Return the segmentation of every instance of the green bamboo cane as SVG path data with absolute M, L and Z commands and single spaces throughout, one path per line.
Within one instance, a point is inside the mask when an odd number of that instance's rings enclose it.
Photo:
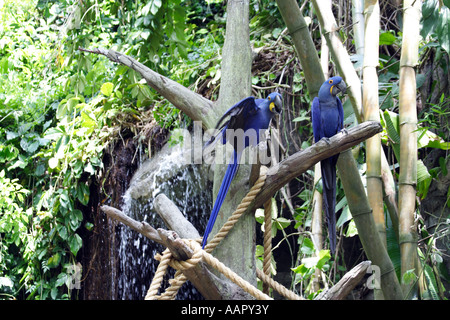
M 392 264 L 385 248 L 376 230 L 375 223 L 371 214 L 367 215 L 363 213 L 371 212 L 370 206 L 367 199 L 355 161 L 350 151 L 341 154 L 337 165 L 340 178 L 342 182 L 352 214 L 360 217 L 354 220 L 358 229 L 358 233 L 368 257 L 376 265 L 380 267 L 381 277 L 381 286 L 385 298 L 390 299 L 402 299 L 401 289 Z M 320 62 L 315 48 L 297 3 L 295 0 L 277 0 L 277 4 L 284 21 L 290 33 L 297 51 L 312 98 L 313 96 L 312 92 L 317 93 L 321 85 L 325 80 L 322 72 Z M 332 45 L 328 42 L 331 52 L 333 52 Z M 359 100 L 357 97 L 354 102 Z M 347 195 L 351 192 L 352 196 Z M 359 78 L 357 82 L 359 85 Z
M 375 227 L 375 221 L 373 217 L 371 208 L 367 198 L 360 195 L 365 194 L 365 190 L 360 178 L 357 168 L 355 160 L 349 149 L 339 155 L 338 163 L 339 173 L 340 177 L 346 177 L 346 179 L 341 179 L 347 199 L 350 211 L 356 225 L 361 242 L 368 257 L 372 262 L 372 264 L 380 268 L 380 277 L 381 289 L 385 299 L 394 300 L 399 300 L 403 299 L 403 294 L 394 267 L 385 247 Z
M 378 0 L 365 0 L 364 5 L 365 35 L 363 71 L 363 104 L 365 116 L 365 120 L 380 121 L 378 94 L 378 77 L 377 70 L 379 58 L 378 52 L 379 50 L 379 24 L 380 12 Z M 386 235 L 383 198 L 383 190 L 381 176 L 381 141 L 379 133 L 366 141 L 366 155 L 367 170 L 366 174 L 367 182 L 367 192 L 369 201 L 377 230 L 382 241 L 386 247 Z M 375 290 L 374 294 L 375 300 L 382 300 L 383 296 L 381 290 Z
M 378 0 L 365 0 L 364 4 L 365 24 L 365 42 L 363 72 L 363 104 L 365 115 L 365 120 L 380 121 L 378 89 L 378 78 L 377 69 L 379 62 L 378 49 L 379 43 L 379 21 L 380 13 Z M 381 144 L 380 133 L 366 141 L 367 163 L 367 191 L 370 205 L 372 209 L 377 229 L 380 234 L 381 239 L 385 241 L 386 237 L 381 173 Z
M 401 271 L 403 276 L 408 271 L 414 271 L 417 276 L 418 274 L 416 267 L 417 257 L 417 235 L 414 216 L 415 212 L 417 174 L 417 118 L 415 68 L 418 63 L 418 58 L 419 34 L 421 11 L 421 0 L 404 0 L 403 5 L 403 37 L 400 64 L 399 105 L 400 145 L 400 149 L 399 198 L 398 204 L 399 210 L 399 239 L 401 255 Z M 402 283 L 404 292 L 408 297 L 416 291 L 416 281 L 408 283 Z

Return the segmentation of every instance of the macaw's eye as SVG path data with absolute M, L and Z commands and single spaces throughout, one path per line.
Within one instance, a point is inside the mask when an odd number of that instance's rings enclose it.
M 329 82 L 329 84 L 333 84 L 333 80 L 331 79 L 327 82 Z
M 268 98 L 269 102 L 271 99 L 271 97 L 269 95 Z

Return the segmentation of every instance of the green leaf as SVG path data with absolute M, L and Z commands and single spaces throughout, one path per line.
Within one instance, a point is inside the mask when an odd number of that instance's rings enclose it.
M 352 219 L 352 216 L 348 206 L 347 204 L 343 209 L 343 210 L 337 222 L 336 223 L 336 228 L 340 228 L 342 226 L 348 221 Z
M 316 266 L 320 269 L 322 270 L 326 263 L 327 262 L 329 261 L 331 257 L 330 252 L 329 250 L 321 250 L 319 253 L 319 259 Z
M 309 121 L 310 121 L 310 117 L 306 116 L 299 116 L 301 117 L 297 117 L 292 120 L 294 122 Z
M 77 234 L 73 234 L 69 239 L 69 243 L 70 249 L 74 256 L 76 256 L 78 252 L 82 245 L 82 241 L 81 237 Z
M 57 267 L 59 265 L 61 258 L 61 257 L 60 253 L 55 253 L 53 256 L 48 259 L 47 264 L 48 267 L 51 268 Z
M 396 40 L 396 39 L 395 35 L 388 31 L 386 32 L 384 32 L 380 33 L 379 40 L 379 45 L 392 45 Z
M 402 276 L 401 284 L 410 284 L 414 281 L 415 281 L 417 277 L 414 271 L 415 271 L 415 269 L 411 269 L 406 271 L 405 272 Z
M 111 96 L 111 95 L 113 91 L 113 87 L 114 87 L 113 83 L 109 82 L 105 83 L 101 86 L 101 93 L 107 97 Z
M 303 254 L 310 255 L 314 254 L 315 250 L 314 245 L 311 239 L 307 238 L 304 238 L 303 241 L 301 249 L 300 249 Z
M 291 221 L 287 219 L 282 217 L 277 217 L 279 218 L 274 219 L 273 223 L 275 224 L 278 230 L 282 230 L 289 226 L 291 222 Z
M 89 200 L 90 193 L 89 188 L 88 186 L 82 183 L 83 184 L 79 184 L 77 188 L 77 198 L 83 205 L 87 205 L 87 204 Z

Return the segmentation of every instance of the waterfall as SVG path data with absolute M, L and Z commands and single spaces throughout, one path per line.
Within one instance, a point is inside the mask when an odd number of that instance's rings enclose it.
M 131 181 L 129 188 L 124 196 L 124 204 L 121 211 L 137 221 L 145 221 L 155 228 L 167 228 L 154 209 L 153 200 L 159 193 L 163 193 L 176 204 L 182 213 L 202 234 L 207 223 L 211 209 L 211 194 L 212 184 L 209 178 L 209 166 L 205 164 L 192 164 L 192 140 L 188 132 L 184 137 L 184 143 L 173 146 L 166 145 L 156 156 L 146 161 L 138 168 Z M 119 267 L 115 276 L 118 283 L 117 295 L 120 300 L 137 300 L 144 299 L 159 262 L 154 259 L 156 253 L 161 253 L 165 248 L 127 227 L 121 226 L 119 238 Z M 202 299 L 201 294 L 188 282 L 180 290 L 177 299 Z M 174 273 L 172 269 L 169 274 L 170 278 L 166 276 L 163 286 L 168 286 L 167 280 L 173 277 Z

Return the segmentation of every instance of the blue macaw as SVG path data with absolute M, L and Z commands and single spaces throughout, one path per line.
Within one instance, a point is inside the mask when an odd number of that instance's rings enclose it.
M 328 139 L 343 129 L 343 119 L 344 115 L 342 103 L 336 95 L 340 92 L 345 93 L 346 89 L 346 85 L 341 77 L 335 76 L 325 81 L 322 85 L 319 91 L 318 96 L 314 98 L 312 105 L 312 122 L 314 138 L 316 143 L 323 138 Z M 333 255 L 336 248 L 336 220 L 335 213 L 336 191 L 336 165 L 339 154 L 321 161 L 321 167 L 323 191 L 324 209 L 327 219 L 328 230 L 330 241 L 330 250 Z
M 208 237 L 214 225 L 218 213 L 225 198 L 231 183 L 238 169 L 241 155 L 245 148 L 251 145 L 256 146 L 260 141 L 260 134 L 269 127 L 270 122 L 273 116 L 281 112 L 282 106 L 282 98 L 279 93 L 275 92 L 268 95 L 267 99 L 255 99 L 255 97 L 247 97 L 237 103 L 228 110 L 219 120 L 216 126 L 216 130 L 220 132 L 204 145 L 204 147 L 210 145 L 221 137 L 224 145 L 227 141 L 232 144 L 234 150 L 215 201 L 203 238 L 202 247 L 204 248 L 207 242 Z M 228 117 L 228 121 L 223 121 Z

